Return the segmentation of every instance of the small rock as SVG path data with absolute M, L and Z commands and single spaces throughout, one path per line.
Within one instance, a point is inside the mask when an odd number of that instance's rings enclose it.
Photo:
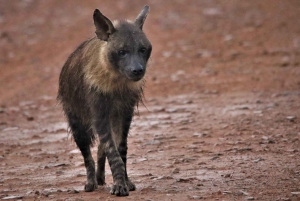
M 290 65 L 290 58 L 288 56 L 284 56 L 284 58 L 283 56 L 280 62 L 280 66 L 282 67 L 286 67 L 286 66 Z
M 9 127 L 5 128 L 2 130 L 3 132 L 10 131 L 14 131 L 19 129 L 19 127 Z
M 244 191 L 240 190 L 239 192 L 243 195 L 248 196 L 250 194 Z
M 176 179 L 176 182 L 182 182 L 186 183 L 191 181 L 195 179 L 193 178 L 180 178 Z
M 294 116 L 287 116 L 286 119 L 292 122 L 295 122 L 293 121 L 297 118 Z
M 172 173 L 175 174 L 179 173 L 180 169 L 178 168 L 176 168 L 172 170 Z
M 71 188 L 66 191 L 70 194 L 76 194 L 80 192 L 74 188 Z
M 62 175 L 64 174 L 64 171 L 58 170 L 60 171 L 56 171 L 56 175 L 59 175 L 57 176 Z
M 256 163 L 258 162 L 263 161 L 265 160 L 263 158 L 259 158 L 252 161 Z
M 34 119 L 34 117 L 30 116 L 28 117 L 27 118 L 28 121 L 33 121 Z
M 48 190 L 43 190 L 41 194 L 47 197 L 52 193 Z
M 205 133 L 201 133 L 197 132 L 192 135 L 195 137 L 206 137 L 209 136 Z
M 149 160 L 146 158 L 141 158 L 136 160 L 138 161 L 136 162 L 141 162 Z
M 162 176 L 154 179 L 157 180 L 162 180 L 173 179 L 173 177 L 169 176 Z
M 190 163 L 191 162 L 197 160 L 194 158 L 185 158 L 181 160 L 183 161 L 182 162 Z
M 300 195 L 300 191 L 298 192 L 291 192 L 292 195 Z
M 173 162 L 173 164 L 178 164 L 182 163 L 182 160 L 178 159 L 175 159 Z
M 259 110 L 256 110 L 252 112 L 255 114 L 263 114 L 263 111 Z
M 190 104 L 194 102 L 191 100 L 185 100 L 184 99 L 183 104 Z
M 56 167 L 65 166 L 69 166 L 69 164 L 65 163 L 57 163 L 59 164 L 54 164 L 51 166 Z
M 147 142 L 143 145 L 160 145 L 162 142 L 158 140 L 151 140 Z
M 228 178 L 232 177 L 232 174 L 228 173 L 221 176 L 225 177 L 223 178 Z
M 166 109 L 166 112 L 170 113 L 174 113 L 178 111 L 178 109 L 176 108 L 170 108 Z
M 198 196 L 187 196 L 191 199 L 202 199 L 204 197 Z
M 249 197 L 245 198 L 245 200 L 255 200 L 255 198 L 253 197 Z
M 25 195 L 27 196 L 31 194 L 32 193 L 34 192 L 32 191 L 28 191 L 28 193 L 27 191 Z
M 168 51 L 164 51 L 162 54 L 162 56 L 167 58 L 171 56 L 172 54 L 172 52 Z
M 25 196 L 21 195 L 10 195 L 12 196 L 7 196 L 2 198 L 2 200 L 10 200 L 21 199 Z
M 197 55 L 198 57 L 202 57 L 206 58 L 211 57 L 213 56 L 213 52 L 205 50 L 200 50 L 202 51 L 198 51 Z
M 207 8 L 203 10 L 203 14 L 208 16 L 212 16 L 219 15 L 221 14 L 221 10 L 219 8 L 215 8 L 211 7 L 213 8 Z
M 226 41 L 230 41 L 234 39 L 233 35 L 229 34 L 225 35 L 223 40 Z
M 236 150 L 240 152 L 248 151 L 252 151 L 252 148 L 248 147 L 243 147 L 245 148 L 240 148 Z
M 219 158 L 219 156 L 217 155 L 213 157 L 212 156 L 211 160 L 215 160 Z

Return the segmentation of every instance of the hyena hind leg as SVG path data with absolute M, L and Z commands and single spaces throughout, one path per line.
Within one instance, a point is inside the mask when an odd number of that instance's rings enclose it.
M 68 118 L 70 127 L 73 134 L 74 139 L 83 156 L 87 174 L 87 183 L 84 188 L 85 191 L 88 192 L 94 191 L 98 186 L 97 184 L 95 172 L 95 163 L 92 157 L 90 146 L 92 143 L 92 138 L 93 134 L 91 130 L 88 126 L 84 126 L 81 122 L 79 118 L 77 116 L 70 114 L 68 114 Z
M 98 185 L 104 185 L 105 183 L 105 162 L 106 158 L 105 149 L 105 145 L 101 143 L 100 143 L 98 147 L 97 158 L 97 175 L 96 173 L 97 181 Z

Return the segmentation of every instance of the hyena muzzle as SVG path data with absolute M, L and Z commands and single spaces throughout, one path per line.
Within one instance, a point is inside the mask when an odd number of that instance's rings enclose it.
M 61 103 L 75 141 L 83 156 L 87 174 L 87 183 L 85 186 L 85 192 L 94 191 L 99 185 L 105 185 L 105 162 L 107 157 L 112 172 L 113 180 L 113 185 L 110 193 L 119 196 L 124 196 L 129 195 L 129 190 L 135 190 L 135 186 L 128 177 L 126 167 L 127 145 L 127 138 L 135 108 L 143 96 L 144 80 L 147 64 L 152 48 L 151 44 L 142 30 L 144 22 L 149 11 L 149 7 L 145 6 L 137 17 L 134 22 L 125 20 L 112 22 L 97 9 L 94 12 L 93 17 L 96 30 L 96 36 L 82 43 L 68 58 L 62 69 L 59 80 L 59 84 L 58 99 Z M 97 159 L 97 171 L 91 152 L 90 148 L 95 141 L 97 135 L 100 142 L 98 146 Z

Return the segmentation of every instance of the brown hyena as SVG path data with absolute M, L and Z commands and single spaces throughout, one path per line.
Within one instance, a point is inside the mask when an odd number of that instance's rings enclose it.
M 142 98 L 144 83 L 144 76 L 152 48 L 151 44 L 142 30 L 144 22 L 149 11 L 149 7 L 145 6 L 134 22 L 125 20 L 112 22 L 97 9 L 94 12 L 93 17 L 97 36 L 82 43 L 68 58 L 62 69 L 59 80 L 59 84 L 58 99 L 62 105 L 75 141 L 83 156 L 87 174 L 87 183 L 85 186 L 85 191 L 94 191 L 98 185 L 105 185 L 105 161 L 107 157 L 112 172 L 113 180 L 113 185 L 110 193 L 119 196 L 124 196 L 129 195 L 129 190 L 135 190 L 135 186 L 130 180 L 127 175 L 126 165 L 127 145 L 127 138 L 135 107 Z M 90 148 L 93 144 L 97 135 L 100 142 L 98 147 L 97 160 L 97 170 L 95 170 L 95 163 L 92 157 Z

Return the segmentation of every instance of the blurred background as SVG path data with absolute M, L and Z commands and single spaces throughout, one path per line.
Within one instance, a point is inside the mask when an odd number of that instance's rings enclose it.
M 259 91 L 294 90 L 300 87 L 299 75 L 300 57 L 300 2 L 296 0 L 285 1 L 277 0 L 254 0 L 250 1 L 230 0 L 214 0 L 210 1 L 200 0 L 174 0 L 170 1 L 152 0 L 135 1 L 127 0 L 118 1 L 100 0 L 68 0 L 64 1 L 56 0 L 0 0 L 0 102 L 3 106 L 9 104 L 16 104 L 22 100 L 29 100 L 42 96 L 56 96 L 59 73 L 69 54 L 83 41 L 95 35 L 92 14 L 95 8 L 99 8 L 109 19 L 134 19 L 145 4 L 150 5 L 151 10 L 144 27 L 145 32 L 153 44 L 153 52 L 147 76 L 146 97 L 170 95 L 193 92 L 207 92 L 220 93 L 230 91 Z

